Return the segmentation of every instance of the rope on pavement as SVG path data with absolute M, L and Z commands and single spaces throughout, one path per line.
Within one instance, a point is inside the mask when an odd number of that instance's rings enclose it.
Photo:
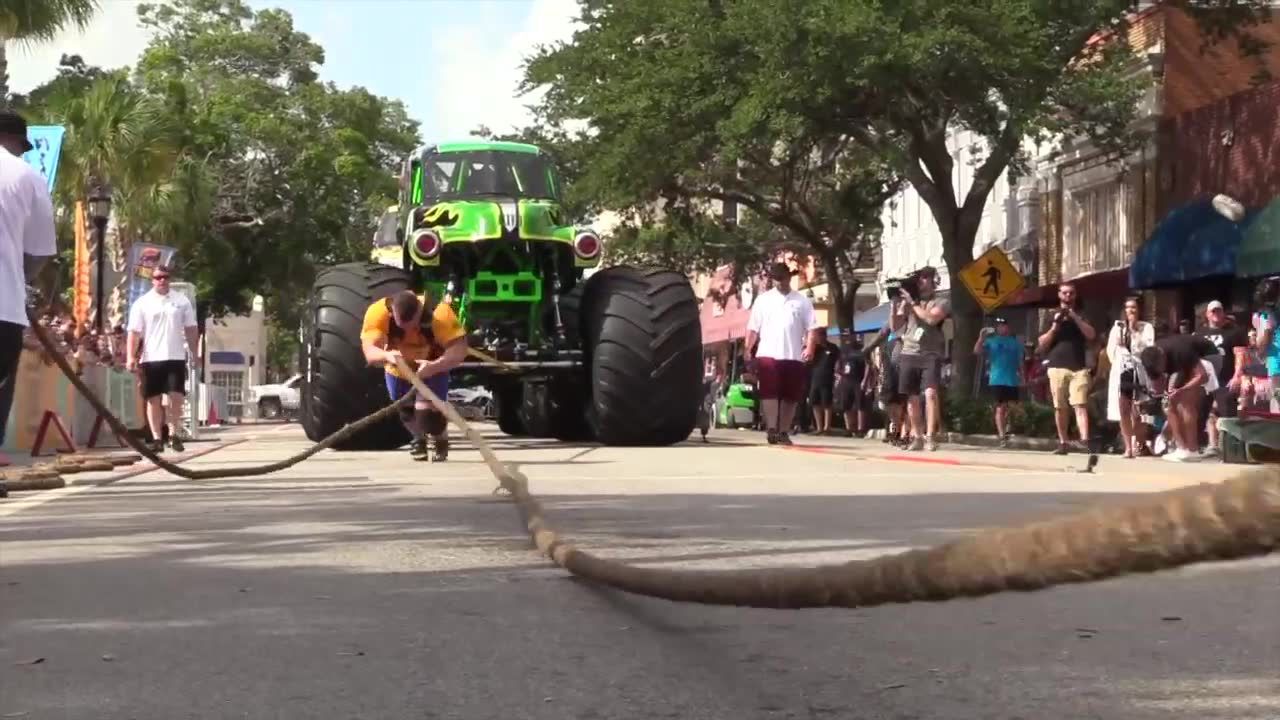
M 1280 465 L 1264 465 L 1215 485 L 1192 486 L 1128 504 L 1105 507 L 1013 528 L 994 529 L 932 548 L 834 565 L 721 571 L 708 571 L 639 567 L 593 555 L 566 541 L 550 526 L 523 473 L 500 462 L 487 441 L 447 402 L 439 397 L 400 359 L 398 366 L 415 388 L 472 440 L 499 484 L 515 501 L 534 545 L 555 564 L 580 577 L 627 592 L 675 601 L 768 608 L 862 607 L 882 604 L 945 600 L 1011 591 L 1030 591 L 1067 583 L 1087 582 L 1139 572 L 1149 572 L 1202 562 L 1266 555 L 1280 547 Z M 408 395 L 286 460 L 254 467 L 190 470 L 159 457 L 144 446 L 79 378 L 28 309 L 32 330 L 66 376 L 120 437 L 159 467 L 181 477 L 196 480 L 264 475 L 289 467 L 391 415 L 412 398 Z
M 364 429 L 381 421 L 395 413 L 411 400 L 411 396 L 405 396 L 376 412 L 335 432 L 311 447 L 284 460 L 259 466 L 230 468 L 219 468 L 196 470 L 185 468 L 160 456 L 138 440 L 116 415 L 110 411 L 93 390 L 87 386 L 66 360 L 33 313 L 29 306 L 27 312 L 28 321 L 36 337 L 66 377 L 104 420 L 115 434 L 137 452 L 160 468 L 180 477 L 193 480 L 205 480 L 264 475 L 286 469 L 303 461 Z
M 841 564 L 811 567 L 706 571 L 640 567 L 592 555 L 561 538 L 545 519 L 541 503 L 531 494 L 524 474 L 501 463 L 483 438 L 448 403 L 440 399 L 401 360 L 400 369 L 422 396 L 427 398 L 473 441 L 501 487 L 512 494 L 536 548 L 569 573 L 627 592 L 674 601 L 767 608 L 865 607 L 882 604 L 945 600 L 1011 591 L 1030 591 L 1068 583 L 1095 581 L 1127 574 L 1167 569 L 1199 562 L 1235 559 L 1268 554 L 1280 548 L 1280 464 L 1247 471 L 1216 485 L 1191 486 L 1127 504 L 1106 507 L 1013 528 L 994 529 L 936 547 Z

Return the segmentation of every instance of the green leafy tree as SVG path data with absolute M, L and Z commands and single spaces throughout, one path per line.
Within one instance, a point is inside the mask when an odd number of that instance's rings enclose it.
M 0 6 L 0 108 L 9 107 L 9 94 L 7 70 L 7 45 L 15 40 L 21 43 L 32 43 L 52 40 L 61 30 L 68 26 L 85 29 L 100 6 L 97 0 L 6 0 Z
M 784 247 L 815 259 L 827 280 L 839 324 L 850 325 L 858 279 L 854 271 L 874 253 L 879 232 L 879 208 L 897 189 L 896 173 L 878 157 L 831 133 L 788 95 L 760 92 L 757 76 L 768 72 L 745 46 L 735 13 L 739 3 L 676 0 L 660 3 L 583 3 L 582 28 L 571 43 L 543 49 L 529 62 L 523 88 L 545 87 L 547 92 L 537 109 L 539 124 L 574 148 L 572 155 L 584 159 L 573 188 L 592 207 L 620 210 L 627 219 L 607 251 L 633 257 L 681 261 L 684 268 L 703 270 L 733 263 L 739 280 Z M 743 222 L 728 227 L 710 220 L 712 201 L 743 211 Z M 583 123 L 589 130 L 570 131 Z
M 161 215 L 174 235 L 185 226 L 190 237 L 178 239 L 185 271 L 193 276 L 212 314 L 244 311 L 253 294 L 262 293 L 274 323 L 295 328 L 317 266 L 367 257 L 376 218 L 396 198 L 396 164 L 418 141 L 417 127 L 400 102 L 378 97 L 361 88 L 342 90 L 317 80 L 324 49 L 293 27 L 290 14 L 276 9 L 255 11 L 239 0 L 179 0 L 139 7 L 140 21 L 156 32 L 136 71 L 140 83 L 154 96 L 162 99 L 182 130 L 179 143 L 187 160 L 188 182 L 174 185 Z
M 816 146 L 849 143 L 901 173 L 928 205 L 943 238 L 943 256 L 958 289 L 955 274 L 972 260 L 975 237 L 990 190 L 1004 173 L 1024 169 L 1023 140 L 1087 137 L 1106 150 L 1121 151 L 1141 141 L 1135 125 L 1138 97 L 1151 82 L 1123 38 L 1138 4 L 1129 0 L 1046 2 L 1039 0 L 740 0 L 675 0 L 664 3 L 610 3 L 590 1 L 582 3 L 583 28 L 570 44 L 546 50 L 529 65 L 528 82 L 549 87 L 544 112 L 552 119 L 586 117 L 603 154 L 592 181 L 608 188 L 668 186 L 667 167 L 702 176 L 705 138 L 729 132 L 735 160 L 747 156 L 748 138 L 761 139 L 751 157 L 806 137 Z M 1266 13 L 1264 0 L 1211 0 L 1168 3 L 1187 8 L 1219 38 L 1244 33 Z M 975 302 L 964 292 L 954 294 L 957 391 L 966 393 L 973 375 L 972 348 L 981 318 Z M 957 195 L 950 135 L 959 128 L 973 131 L 985 145 L 965 195 Z M 650 128 L 675 131 L 665 141 Z M 1256 42 L 1245 42 L 1246 50 L 1256 52 Z M 646 152 L 661 159 L 643 163 Z
M 1153 82 L 1126 39 L 1138 2 L 1115 0 L 1049 3 L 1038 0 L 996 0 L 992 2 L 841 0 L 742 3 L 743 44 L 780 71 L 755 75 L 763 92 L 786 93 L 806 108 L 801 113 L 837 134 L 852 138 L 899 169 L 929 207 L 939 229 L 953 288 L 961 288 L 957 274 L 972 261 L 975 238 L 989 194 L 1002 174 L 1025 170 L 1024 140 L 1052 143 L 1087 138 L 1106 151 L 1120 154 L 1144 140 L 1136 122 L 1140 96 Z M 972 349 L 981 321 L 980 309 L 968 292 L 954 291 L 956 392 L 967 394 L 974 374 Z M 1214 0 L 1198 3 L 1197 18 L 1223 36 L 1257 21 L 1263 3 L 1256 0 Z M 952 133 L 964 128 L 980 138 L 972 181 L 961 196 L 953 182 Z

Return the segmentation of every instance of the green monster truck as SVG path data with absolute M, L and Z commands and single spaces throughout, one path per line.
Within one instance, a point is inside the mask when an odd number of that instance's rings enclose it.
M 407 288 L 430 292 L 430 302 L 450 302 L 468 332 L 469 345 L 502 363 L 472 358 L 453 372 L 452 383 L 485 384 L 493 394 L 499 426 L 506 434 L 597 441 L 610 445 L 666 445 L 684 441 L 694 429 L 701 398 L 701 333 L 697 300 L 686 277 L 679 272 L 619 266 L 600 269 L 602 242 L 594 231 L 573 225 L 560 205 L 562 187 L 554 165 L 538 147 L 521 143 L 468 141 L 419 147 L 403 164 L 399 204 L 386 214 L 375 238 L 371 262 L 341 264 L 321 271 L 316 279 L 302 330 L 301 416 L 308 438 L 318 440 L 388 404 L 381 368 L 367 367 L 358 340 L 365 310 L 373 302 Z M 344 443 L 339 450 L 390 449 L 406 444 L 409 435 L 395 418 Z

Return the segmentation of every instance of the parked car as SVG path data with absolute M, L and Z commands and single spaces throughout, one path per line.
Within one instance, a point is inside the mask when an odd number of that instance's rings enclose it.
M 257 418 L 262 419 L 280 419 L 291 420 L 297 418 L 300 408 L 300 389 L 301 375 L 294 375 L 282 383 L 251 386 L 247 400 L 257 408 Z
M 486 420 L 494 418 L 492 393 L 484 387 L 459 387 L 450 389 L 447 399 L 466 420 Z

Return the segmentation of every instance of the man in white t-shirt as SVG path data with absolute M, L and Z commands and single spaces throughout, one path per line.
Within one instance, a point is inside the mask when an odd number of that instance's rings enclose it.
M 797 405 L 803 399 L 808 371 L 807 364 L 813 358 L 821 331 L 811 300 L 790 288 L 791 271 L 785 263 L 774 263 L 768 271 L 775 286 L 755 299 L 747 328 L 745 357 L 747 364 L 754 361 L 769 444 L 792 445 L 787 430 L 791 427 Z
M 16 378 L 23 342 L 23 333 L 28 324 L 26 314 L 26 288 L 46 261 L 57 253 L 52 205 L 45 178 L 21 157 L 32 148 L 27 136 L 27 124 L 21 116 L 11 112 L 0 112 L 0 447 L 4 442 L 5 429 L 14 397 Z M 0 451 L 0 467 L 11 464 L 11 459 Z
M 180 453 L 184 448 L 178 432 L 187 378 L 187 351 L 194 355 L 198 346 L 198 328 L 196 311 L 187 297 L 170 291 L 170 269 L 162 265 L 155 268 L 151 277 L 153 288 L 135 301 L 130 309 L 128 322 L 127 367 L 140 376 L 147 407 L 147 418 L 152 437 L 152 450 L 159 453 L 163 448 L 163 431 L 166 420 L 162 397 L 168 395 L 170 445 Z

